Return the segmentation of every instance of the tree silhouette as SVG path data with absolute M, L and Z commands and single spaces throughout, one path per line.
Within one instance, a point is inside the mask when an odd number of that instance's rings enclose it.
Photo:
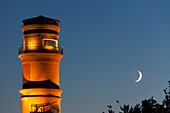
M 133 113 L 133 109 L 131 105 L 131 107 L 128 105 L 123 105 L 123 108 L 121 105 L 120 108 L 123 112 L 124 113 Z
M 163 105 L 158 103 L 157 102 L 157 101 L 152 98 L 154 97 L 151 97 L 151 98 L 147 100 L 148 99 L 146 99 L 140 102 L 142 103 L 141 108 L 141 113 L 165 113 L 165 109 Z
M 170 85 L 170 81 L 168 81 L 169 83 L 169 89 L 167 88 L 166 88 L 163 90 L 165 94 L 165 99 L 163 100 L 163 104 L 168 112 L 169 113 L 170 113 Z
M 163 102 L 161 104 L 159 103 L 152 97 L 151 98 L 142 100 L 141 103 L 135 105 L 134 107 L 129 105 L 130 104 L 125 105 L 125 104 L 122 106 L 120 106 L 120 110 L 122 110 L 118 112 L 121 113 L 170 113 L 170 81 L 168 81 L 169 83 L 169 88 L 166 88 L 163 90 L 165 95 L 165 99 L 163 99 Z M 108 105 L 107 108 L 108 106 L 108 113 L 115 113 L 112 108 L 112 105 Z M 117 100 L 116 101 L 119 105 L 119 101 Z M 104 113 L 106 112 L 101 112 Z

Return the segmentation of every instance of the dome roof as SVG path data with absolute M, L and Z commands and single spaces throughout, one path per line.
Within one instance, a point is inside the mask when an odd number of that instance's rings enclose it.
M 60 21 L 55 19 L 45 17 L 41 15 L 40 16 L 28 19 L 21 21 L 25 24 L 23 25 L 36 24 L 49 24 L 58 25 Z

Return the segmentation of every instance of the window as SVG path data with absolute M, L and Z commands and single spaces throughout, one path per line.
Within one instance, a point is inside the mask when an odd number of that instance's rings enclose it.
M 43 45 L 46 46 L 51 46 L 58 47 L 58 40 L 50 39 L 44 39 L 43 41 Z

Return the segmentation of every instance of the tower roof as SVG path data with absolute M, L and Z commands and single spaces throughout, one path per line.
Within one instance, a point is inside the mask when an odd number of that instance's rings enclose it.
M 49 24 L 58 25 L 60 21 L 55 19 L 45 17 L 41 15 L 40 16 L 28 19 L 21 21 L 25 24 L 23 25 L 36 24 Z

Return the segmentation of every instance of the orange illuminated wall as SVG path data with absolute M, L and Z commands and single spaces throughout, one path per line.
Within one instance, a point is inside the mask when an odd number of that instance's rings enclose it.
M 59 36 L 58 34 L 60 30 L 59 21 L 54 19 L 48 18 L 43 16 L 39 16 L 39 17 L 32 18 L 24 20 L 23 21 L 24 25 L 22 27 L 23 33 L 24 42 L 23 40 L 23 44 L 24 45 L 19 48 L 19 57 L 22 61 L 23 70 L 22 74 L 23 78 L 22 85 L 22 89 L 18 91 L 21 93 L 22 110 L 22 113 L 60 113 L 61 109 L 60 100 L 61 102 L 61 96 L 62 90 L 58 87 L 60 87 L 59 78 L 59 69 L 60 61 L 63 56 L 63 48 L 58 43 Z

